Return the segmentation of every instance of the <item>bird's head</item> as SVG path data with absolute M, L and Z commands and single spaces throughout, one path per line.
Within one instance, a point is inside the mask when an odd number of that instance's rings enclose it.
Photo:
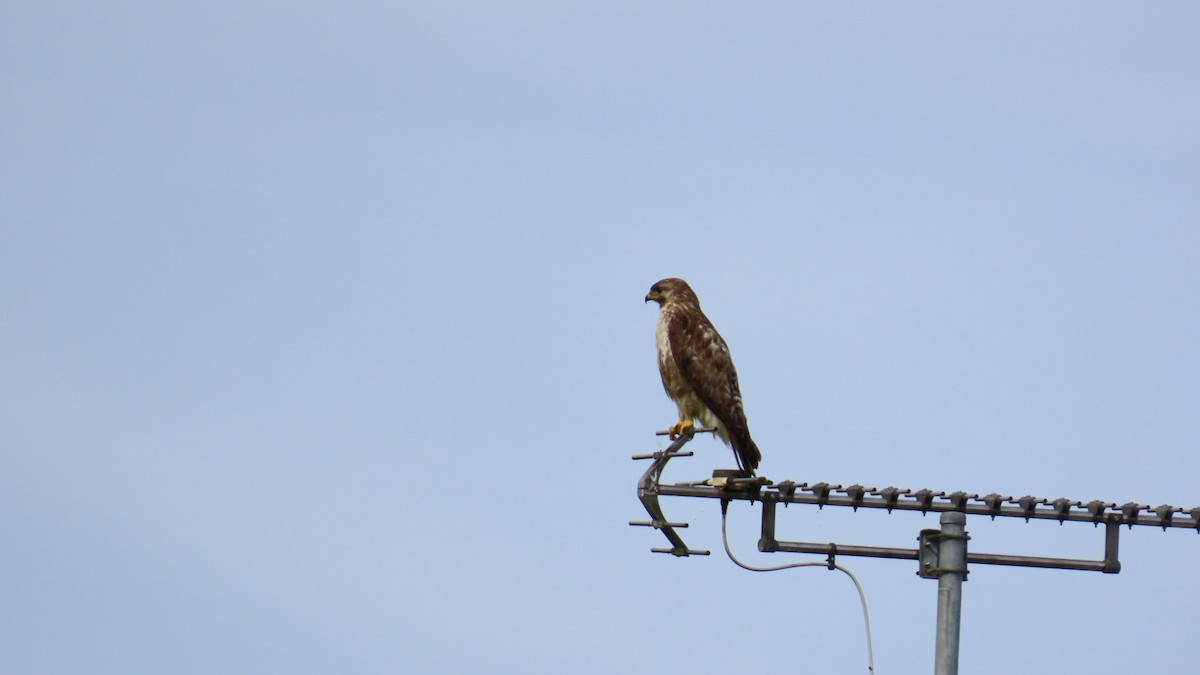
M 698 304 L 695 294 L 687 283 L 681 279 L 675 278 L 666 278 L 655 283 L 645 298 L 645 302 L 654 301 L 661 306 L 669 302 L 683 300 L 690 300 Z

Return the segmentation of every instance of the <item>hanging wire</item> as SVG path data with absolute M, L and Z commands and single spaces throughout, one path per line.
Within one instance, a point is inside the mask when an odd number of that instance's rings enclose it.
M 736 558 L 730 547 L 727 535 L 727 522 L 728 500 L 722 500 L 721 507 L 722 514 L 721 527 L 722 537 L 725 551 L 732 562 L 738 566 L 749 571 L 758 572 L 770 572 L 803 567 L 821 567 L 838 570 L 844 573 L 851 579 L 857 590 L 862 608 L 866 635 L 867 663 L 868 672 L 874 675 L 873 650 L 868 608 L 864 590 L 855 575 L 846 568 L 834 563 L 832 558 L 827 562 L 800 562 L 768 567 L 758 567 L 749 565 Z

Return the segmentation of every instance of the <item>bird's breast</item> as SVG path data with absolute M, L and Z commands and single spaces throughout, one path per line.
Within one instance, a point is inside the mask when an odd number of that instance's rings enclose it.
M 656 331 L 656 340 L 657 350 L 660 367 L 665 367 L 665 363 L 671 361 L 671 354 L 670 339 L 668 330 L 669 314 L 665 309 L 660 311 L 657 318 Z
M 670 397 L 678 402 L 682 398 L 692 393 L 691 389 L 679 368 L 672 350 L 669 327 L 672 317 L 669 310 L 665 309 L 660 311 L 657 322 L 656 331 L 656 340 L 659 370 L 664 388 Z

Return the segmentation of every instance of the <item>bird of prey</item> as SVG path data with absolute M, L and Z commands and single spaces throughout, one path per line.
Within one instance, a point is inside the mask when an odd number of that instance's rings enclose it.
M 750 435 L 737 377 L 728 346 L 701 309 L 697 295 L 684 280 L 676 278 L 666 278 L 654 284 L 645 298 L 646 302 L 653 300 L 660 306 L 656 330 L 658 364 L 664 389 L 677 406 L 679 421 L 669 429 L 670 438 L 677 438 L 698 420 L 705 426 L 714 427 L 719 438 L 732 448 L 740 469 L 748 476 L 753 476 L 762 455 Z

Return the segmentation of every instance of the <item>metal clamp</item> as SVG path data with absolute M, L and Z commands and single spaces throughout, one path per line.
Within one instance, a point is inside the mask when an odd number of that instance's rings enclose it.
M 939 529 L 922 529 L 919 535 L 918 559 L 919 565 L 917 573 L 921 578 L 936 579 L 947 573 L 960 573 L 965 581 L 969 571 L 965 566 L 961 568 L 944 568 L 940 566 L 940 542 L 944 540 L 959 540 L 970 541 L 970 536 L 965 533 L 961 534 L 947 533 Z

